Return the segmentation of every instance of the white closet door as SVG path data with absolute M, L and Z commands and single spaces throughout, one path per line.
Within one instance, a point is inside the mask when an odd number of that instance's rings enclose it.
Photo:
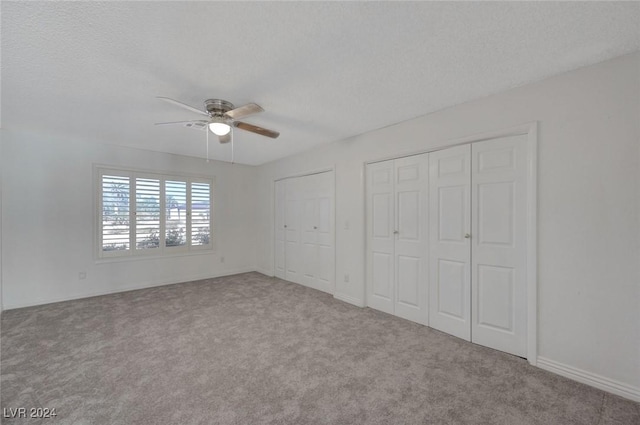
M 427 233 L 426 206 L 428 174 L 428 158 L 427 154 L 422 154 L 394 160 L 395 178 L 395 215 L 396 219 L 395 236 L 395 315 L 410 320 L 424 324 L 428 323 L 427 310 L 427 279 L 426 275 Z
M 285 242 L 286 238 L 285 231 L 285 218 L 286 196 L 286 180 L 281 180 L 276 182 L 275 183 L 275 229 L 274 233 L 275 245 L 275 263 L 274 272 L 275 276 L 282 279 L 286 279 L 285 264 Z
M 471 149 L 469 145 L 465 145 L 434 152 L 429 155 L 429 325 L 434 328 L 467 340 L 471 338 L 470 308 L 471 304 L 470 273 L 470 197 Z
M 314 226 L 316 231 L 317 253 L 316 261 L 317 265 L 314 283 L 314 288 L 333 294 L 335 285 L 334 278 L 335 274 L 334 231 L 334 215 L 333 211 L 334 185 L 333 173 L 329 172 L 316 174 L 316 196 L 317 220 Z
M 369 307 L 392 314 L 394 313 L 394 279 L 395 275 L 394 264 L 395 227 L 394 188 L 394 162 L 392 160 L 367 165 L 367 234 L 369 246 L 367 252 L 367 275 L 369 281 L 367 285 L 367 303 Z
M 304 196 L 301 202 L 301 209 L 302 253 L 302 283 L 307 286 L 314 287 L 315 279 L 318 267 L 317 260 L 318 251 L 317 242 L 318 203 L 315 194 L 309 192 L 309 177 L 304 177 Z
M 300 184 L 299 179 L 286 179 L 285 234 L 286 239 L 285 252 L 286 259 L 285 264 L 285 279 L 297 283 L 302 283 L 301 229 L 300 198 Z
M 332 171 L 305 176 L 285 179 L 275 183 L 275 276 L 333 294 L 335 289 L 334 218 L 334 180 Z
M 315 175 L 298 177 L 300 199 L 300 208 L 301 246 L 302 265 L 301 274 L 301 283 L 307 286 L 313 287 L 315 278 L 317 271 L 317 229 L 318 213 Z
M 526 356 L 527 307 L 526 302 L 526 250 L 527 154 L 526 147 L 527 135 L 522 135 L 480 142 L 472 144 L 472 206 L 473 224 L 472 247 L 472 342 L 521 356 Z

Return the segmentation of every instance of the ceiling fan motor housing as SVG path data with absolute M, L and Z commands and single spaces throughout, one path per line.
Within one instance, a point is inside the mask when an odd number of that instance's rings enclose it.
M 227 112 L 234 109 L 234 105 L 227 101 L 219 99 L 209 99 L 205 100 L 204 104 L 207 111 L 211 117 L 222 117 Z

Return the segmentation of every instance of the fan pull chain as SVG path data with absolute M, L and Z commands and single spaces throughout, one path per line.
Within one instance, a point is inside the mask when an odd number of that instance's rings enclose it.
M 235 131 L 231 130 L 231 143 L 232 153 L 231 164 L 234 164 L 234 132 Z
M 205 127 L 206 137 L 206 162 L 208 163 L 210 162 L 209 155 L 209 133 L 210 131 L 208 127 L 209 126 Z

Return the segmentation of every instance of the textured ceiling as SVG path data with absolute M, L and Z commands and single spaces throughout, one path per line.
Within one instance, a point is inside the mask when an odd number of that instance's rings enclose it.
M 205 132 L 181 127 L 155 127 L 154 122 L 200 118 L 194 114 L 155 99 L 163 95 L 199 107 L 206 98 L 222 98 L 239 105 L 253 101 L 267 110 L 244 121 L 281 131 L 281 137 L 274 140 L 235 130 L 235 159 L 239 163 L 260 164 L 309 149 L 319 144 L 333 142 L 543 78 L 640 49 L 640 3 L 606 3 L 315 2 L 2 2 L 2 127 L 84 140 L 88 143 L 106 143 L 199 157 L 205 157 Z M 231 147 L 212 143 L 212 158 L 230 160 Z

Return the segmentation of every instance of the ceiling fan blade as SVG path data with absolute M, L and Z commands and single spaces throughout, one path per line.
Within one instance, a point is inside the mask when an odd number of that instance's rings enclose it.
M 249 103 L 249 104 L 236 108 L 225 113 L 225 115 L 233 119 L 238 119 L 257 113 L 264 111 L 264 109 L 258 105 L 254 103 Z
M 205 123 L 208 121 L 202 120 L 188 120 L 186 121 L 182 121 L 166 122 L 154 123 L 154 125 L 170 125 L 177 124 L 196 123 Z
M 202 110 L 188 105 L 173 99 L 166 97 L 156 97 L 159 99 L 163 100 L 167 102 L 191 111 L 202 115 L 208 116 L 210 115 L 206 112 Z
M 219 136 L 219 142 L 222 144 L 229 143 L 231 140 L 231 134 L 230 132 L 225 135 Z
M 243 130 L 259 134 L 268 137 L 276 139 L 281 133 L 271 130 L 267 129 L 257 126 L 243 122 L 234 122 L 234 126 Z

